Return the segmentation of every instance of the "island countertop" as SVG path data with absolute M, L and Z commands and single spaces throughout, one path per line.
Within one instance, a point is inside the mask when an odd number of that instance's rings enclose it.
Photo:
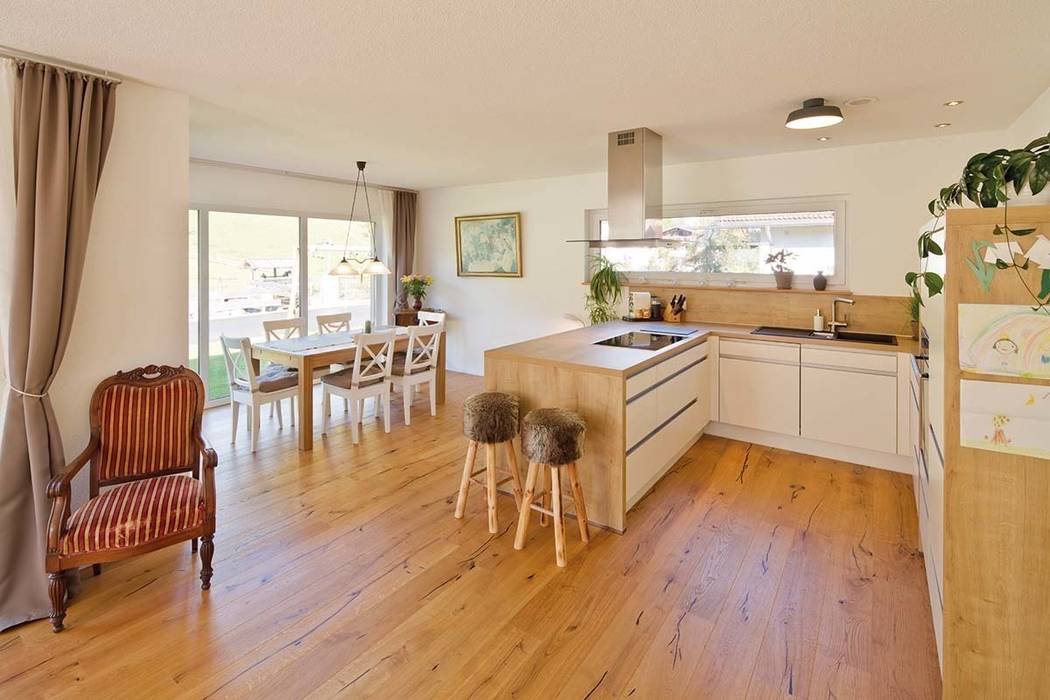
M 580 328 L 492 349 L 485 351 L 485 358 L 511 359 L 539 364 L 561 365 L 603 374 L 630 376 L 700 343 L 712 335 L 766 342 L 789 343 L 893 353 L 914 353 L 919 345 L 911 339 L 898 337 L 898 345 L 886 345 L 838 340 L 751 335 L 756 326 L 697 322 L 687 323 L 613 321 L 608 323 Z M 633 331 L 649 330 L 679 332 L 690 330 L 696 331 L 685 339 L 657 350 L 616 347 L 594 344 L 598 341 Z

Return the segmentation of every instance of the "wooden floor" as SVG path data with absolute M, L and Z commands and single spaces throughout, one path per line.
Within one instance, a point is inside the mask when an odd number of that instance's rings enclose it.
M 198 564 L 187 544 L 107 567 L 101 577 L 85 576 L 82 593 L 70 603 L 66 631 L 55 636 L 43 620 L 0 634 L 0 697 L 184 697 L 581 698 L 939 698 L 940 686 L 910 479 L 900 475 L 712 437 L 703 437 L 629 516 L 626 535 L 597 531 L 586 549 L 569 526 L 568 568 L 555 567 L 552 529 L 534 525 L 524 551 L 512 550 L 513 500 L 500 499 L 501 533 L 489 536 L 482 496 L 473 492 L 466 520 L 451 517 L 466 442 L 460 432 L 463 398 L 480 388 L 480 379 L 452 374 L 447 405 L 432 419 L 419 396 L 410 429 L 395 406 L 393 433 L 385 436 L 371 418 L 356 448 L 341 424 L 310 453 L 298 453 L 292 431 L 266 419 L 258 453 L 252 457 L 245 432 L 231 448 L 228 408 L 208 411 L 205 428 L 219 452 L 215 579 L 210 593 L 199 591 Z

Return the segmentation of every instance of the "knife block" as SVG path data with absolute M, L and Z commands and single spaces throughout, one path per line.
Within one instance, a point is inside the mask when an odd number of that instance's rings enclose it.
M 665 307 L 663 314 L 663 321 L 668 322 L 677 323 L 682 322 L 682 317 L 685 309 L 676 313 L 669 307 Z

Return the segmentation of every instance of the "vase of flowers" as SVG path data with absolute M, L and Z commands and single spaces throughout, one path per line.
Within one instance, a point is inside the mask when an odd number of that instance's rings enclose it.
M 433 282 L 433 278 L 429 275 L 421 275 L 413 273 L 402 277 L 401 282 L 406 294 L 414 298 L 414 302 L 412 306 L 413 310 L 418 311 L 422 309 L 423 305 L 423 300 L 427 293 L 428 288 Z
M 776 280 L 777 289 L 791 289 L 793 278 L 793 272 L 787 265 L 789 259 L 794 257 L 794 253 L 782 249 L 774 253 L 770 253 L 767 257 L 765 263 L 771 266 Z

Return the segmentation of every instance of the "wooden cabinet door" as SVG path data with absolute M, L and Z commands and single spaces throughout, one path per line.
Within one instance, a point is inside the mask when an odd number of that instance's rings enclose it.
M 719 417 L 721 422 L 744 427 L 796 436 L 799 436 L 800 402 L 800 382 L 798 365 L 746 359 L 720 357 L 719 362 Z
M 811 367 L 803 367 L 801 371 L 801 435 L 805 438 L 891 453 L 897 453 L 897 376 Z

